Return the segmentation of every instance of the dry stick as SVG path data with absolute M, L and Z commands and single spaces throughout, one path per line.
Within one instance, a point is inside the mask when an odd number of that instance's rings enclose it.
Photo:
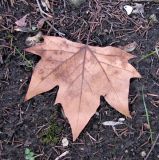
M 46 18 L 44 15 L 44 14 L 51 18 L 52 18 L 52 16 L 43 11 L 40 5 L 39 0 L 36 0 L 38 6 L 40 11 L 41 16 L 44 18 Z M 57 30 L 50 22 L 46 21 L 46 22 L 51 28 L 52 29 L 58 34 L 60 35 L 58 36 L 65 36 L 65 34 Z
M 126 2 L 157 2 L 155 3 L 159 2 L 159 0 L 121 0 L 119 1 Z
M 36 0 L 38 6 L 41 13 L 51 18 L 53 17 L 47 13 L 43 11 L 40 5 L 39 0 Z M 45 18 L 46 18 L 46 17 L 45 16 Z
M 154 148 L 159 138 L 159 134 L 158 134 L 151 148 L 149 152 L 144 160 L 147 160 L 149 156 Z

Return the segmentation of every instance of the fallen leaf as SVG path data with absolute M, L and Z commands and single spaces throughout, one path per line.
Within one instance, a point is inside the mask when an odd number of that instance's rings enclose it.
M 26 20 L 26 19 L 29 14 L 27 14 L 20 19 L 15 22 L 16 26 L 14 26 L 14 30 L 16 31 L 23 32 L 31 32 L 31 29 L 25 26 L 27 25 Z
M 27 13 L 25 16 L 24 16 L 20 19 L 15 22 L 16 25 L 20 27 L 26 27 L 27 23 L 26 24 L 26 19 L 28 15 Z
M 41 29 L 46 21 L 51 19 L 49 18 L 49 16 L 48 18 L 42 18 L 38 21 L 37 26 L 38 29 Z
M 118 111 L 126 116 L 131 117 L 129 112 L 128 105 L 128 96 L 130 79 L 133 77 L 141 77 L 139 73 L 135 69 L 135 68 L 128 63 L 128 60 L 134 57 L 134 56 L 118 48 L 112 47 L 111 46 L 105 47 L 98 47 L 90 46 L 83 44 L 72 42 L 63 38 L 58 37 L 44 36 L 44 43 L 36 45 L 25 50 L 37 55 L 41 56 L 41 60 L 35 67 L 28 91 L 24 100 L 28 100 L 34 96 L 39 94 L 50 90 L 57 85 L 59 85 L 59 89 L 57 97 L 56 102 L 62 104 L 65 114 L 71 126 L 74 141 L 77 138 L 88 122 L 93 115 L 95 114 L 100 102 L 99 97 L 104 94 L 107 102 L 114 108 Z

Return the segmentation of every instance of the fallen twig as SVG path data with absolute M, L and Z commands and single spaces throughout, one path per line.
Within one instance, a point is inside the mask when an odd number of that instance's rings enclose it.
M 145 159 L 143 160 L 147 160 L 149 156 L 154 148 L 159 138 L 159 134 L 158 134 L 152 146 Z
M 41 13 L 51 18 L 53 17 L 47 13 L 43 11 L 40 5 L 39 0 L 36 0 L 38 7 Z
M 65 156 L 70 152 L 68 151 L 66 151 L 63 153 L 54 160 L 59 160 L 61 158 Z
M 44 18 L 47 18 L 43 15 L 49 16 L 47 17 L 52 18 L 52 16 L 47 13 L 43 11 L 40 5 L 39 0 L 36 0 L 38 7 L 40 11 L 41 16 Z M 50 22 L 46 20 L 46 22 L 51 28 L 52 29 L 58 34 L 60 35 L 58 36 L 65 36 L 65 34 L 57 30 Z

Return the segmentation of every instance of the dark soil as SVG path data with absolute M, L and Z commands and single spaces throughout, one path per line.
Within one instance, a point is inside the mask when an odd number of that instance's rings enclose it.
M 149 18 L 154 13 L 159 21 L 159 4 L 142 2 L 145 7 L 145 11 L 144 15 L 138 14 L 127 15 L 123 8 L 125 4 L 131 5 L 134 3 L 115 2 L 102 0 L 96 1 L 97 0 L 87 1 L 80 6 L 76 8 L 67 1 L 64 5 L 65 0 L 50 0 L 51 8 L 49 12 L 54 18 L 49 22 L 60 32 L 64 33 L 66 38 L 72 41 L 86 43 L 89 32 L 91 29 L 89 41 L 89 45 L 100 46 L 114 45 L 113 46 L 125 45 L 133 41 L 137 42 L 138 46 L 132 54 L 138 56 L 130 62 L 142 75 L 142 79 L 135 79 L 131 80 L 129 99 L 129 104 L 132 116 L 132 119 L 126 119 L 125 124 L 116 127 L 117 134 L 113 131 L 112 127 L 104 126 L 101 123 L 107 120 L 112 120 L 116 121 L 123 116 L 108 105 L 102 96 L 100 106 L 97 112 L 92 118 L 89 123 L 76 141 L 72 142 L 71 130 L 66 118 L 62 115 L 62 109 L 60 105 L 55 104 L 55 100 L 57 88 L 43 94 L 37 96 L 26 102 L 23 101 L 29 84 L 33 68 L 30 66 L 30 62 L 34 67 L 40 58 L 26 53 L 22 50 L 27 47 L 25 41 L 28 36 L 34 35 L 39 31 L 25 32 L 18 32 L 14 31 L 15 21 L 20 18 L 29 13 L 27 19 L 28 27 L 36 26 L 38 21 L 42 18 L 38 11 L 39 10 L 35 0 L 21 1 L 16 1 L 12 7 L 10 1 L 1 0 L 0 5 L 0 104 L 0 160 L 25 160 L 25 149 L 28 148 L 34 152 L 37 156 L 36 160 L 53 160 L 65 151 L 69 151 L 69 154 L 60 159 L 87 160 L 139 160 L 144 159 L 144 151 L 147 155 L 152 145 L 156 143 L 148 158 L 150 160 L 155 160 L 159 159 L 159 140 L 155 143 L 154 141 L 159 132 L 159 63 L 157 53 L 141 60 L 142 57 L 155 50 L 155 46 L 159 39 L 159 23 L 150 23 Z M 45 34 L 59 36 L 59 34 L 46 23 L 41 30 Z M 148 126 L 143 100 L 142 86 L 144 90 L 145 102 L 147 106 L 150 122 L 150 126 Z M 64 148 L 61 143 L 62 137 L 67 137 L 69 141 L 69 146 Z M 153 138 L 153 143 L 151 140 L 151 134 Z M 151 133 L 149 127 L 153 130 Z M 51 133 L 51 139 L 48 138 Z

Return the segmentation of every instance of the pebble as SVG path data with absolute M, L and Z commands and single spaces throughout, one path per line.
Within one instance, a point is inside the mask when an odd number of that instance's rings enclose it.
M 62 145 L 63 147 L 67 147 L 69 144 L 69 142 L 67 138 L 63 138 L 62 141 Z
M 128 153 L 128 150 L 125 150 L 125 153 Z
M 118 122 L 124 122 L 125 120 L 125 118 L 120 118 L 119 117 Z
M 143 151 L 139 154 L 143 157 L 147 156 L 146 155 L 146 152 L 144 151 Z

